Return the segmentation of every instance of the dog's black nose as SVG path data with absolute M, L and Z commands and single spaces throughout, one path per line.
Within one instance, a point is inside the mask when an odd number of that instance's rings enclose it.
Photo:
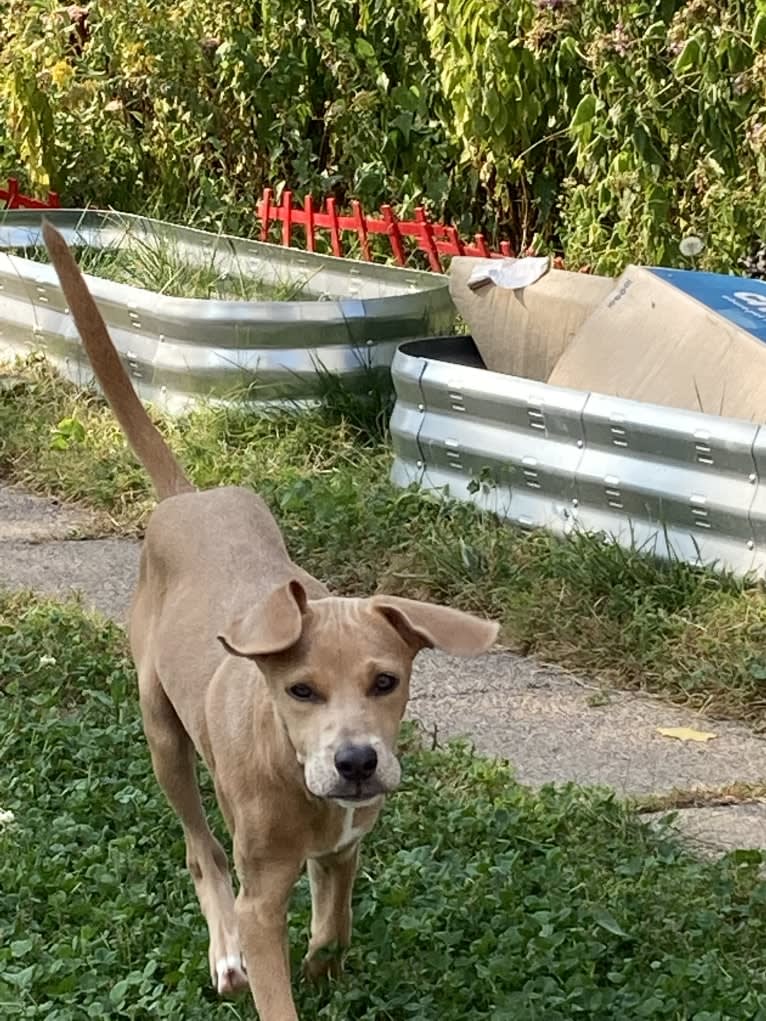
M 370 778 L 374 773 L 377 767 L 378 759 L 375 749 L 369 745 L 358 745 L 348 744 L 339 749 L 335 756 L 335 763 L 338 773 L 346 780 L 353 782 L 361 782 Z

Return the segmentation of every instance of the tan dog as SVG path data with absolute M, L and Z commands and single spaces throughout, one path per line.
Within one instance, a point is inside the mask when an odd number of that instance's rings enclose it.
M 407 700 L 412 661 L 418 650 L 435 647 L 460 656 L 480 655 L 494 643 L 498 626 L 452 609 L 379 594 L 368 599 L 338 598 L 290 560 L 278 526 L 263 501 L 250 490 L 232 487 L 196 492 L 139 402 L 82 276 L 62 236 L 46 222 L 43 236 L 93 368 L 131 445 L 151 477 L 160 500 L 148 524 L 128 631 L 137 671 L 144 727 L 157 779 L 184 827 L 188 865 L 208 928 L 211 977 L 221 995 L 249 984 L 262 1021 L 297 1021 L 290 980 L 286 911 L 292 889 L 307 862 L 312 896 L 311 936 L 303 970 L 314 978 L 330 968 L 319 956 L 321 949 L 350 943 L 351 899 L 360 839 L 374 826 L 385 796 L 398 786 L 401 772 L 394 748 Z M 233 839 L 234 861 L 241 888 L 235 900 L 226 854 L 208 827 L 196 782 L 195 749 L 212 774 L 219 803 Z

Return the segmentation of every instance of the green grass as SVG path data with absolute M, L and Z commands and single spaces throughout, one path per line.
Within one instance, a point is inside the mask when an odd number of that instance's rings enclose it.
M 737 851 L 718 863 L 696 861 L 667 831 L 653 833 L 607 793 L 567 787 L 532 792 L 517 785 L 505 766 L 476 758 L 462 745 L 426 752 L 411 739 L 404 760 L 404 788 L 388 802 L 379 826 L 366 841 L 355 899 L 355 936 L 345 975 L 336 984 L 315 988 L 294 981 L 301 1018 L 323 1021 L 561 1021 L 653 1018 L 671 1021 L 763 1021 L 766 1017 L 766 884 L 758 879 L 759 853 Z M 0 1016 L 28 1021 L 244 1019 L 256 1017 L 246 998 L 231 1004 L 216 1002 L 208 986 L 205 929 L 186 870 L 179 826 L 155 785 L 141 731 L 133 675 L 121 630 L 70 605 L 18 595 L 0 595 L 0 808 L 15 818 L 0 825 Z M 291 942 L 295 965 L 305 948 L 309 897 L 303 882 L 292 903 Z
M 98 249 L 77 246 L 74 250 L 83 272 L 117 282 L 150 290 L 157 293 L 179 297 L 245 301 L 275 301 L 316 300 L 317 296 L 306 289 L 309 278 L 270 284 L 245 274 L 237 262 L 233 268 L 223 269 L 220 257 L 213 252 L 205 263 L 191 264 L 170 241 L 161 238 L 130 236 L 128 244 L 122 247 Z M 46 263 L 50 261 L 47 251 L 42 245 L 13 250 L 11 254 Z
M 388 481 L 391 453 L 379 437 L 383 418 L 378 398 L 352 400 L 332 396 L 313 414 L 259 416 L 243 410 L 202 407 L 182 419 L 160 423 L 196 483 L 204 487 L 228 483 L 251 485 L 263 494 L 279 520 L 294 559 L 342 593 L 368 594 L 376 590 L 434 599 L 495 617 L 502 622 L 502 638 L 515 648 L 582 670 L 608 683 L 643 688 L 725 717 L 746 719 L 761 727 L 766 716 L 766 605 L 762 589 L 676 563 L 665 564 L 587 536 L 562 543 L 544 534 L 520 532 L 470 507 L 396 489 Z M 0 392 L 0 477 L 99 508 L 127 532 L 139 529 L 154 501 L 145 475 L 129 451 L 111 414 L 100 401 L 57 380 L 41 361 L 25 368 L 24 379 Z

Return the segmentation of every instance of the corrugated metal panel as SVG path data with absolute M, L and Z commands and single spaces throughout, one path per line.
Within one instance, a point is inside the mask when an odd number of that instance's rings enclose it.
M 762 564 L 762 559 L 766 550 L 766 426 L 761 426 L 758 431 L 753 443 L 753 456 L 754 468 L 749 477 L 753 490 L 753 495 L 749 511 L 749 518 L 752 535 L 753 551 L 761 574 L 766 574 L 766 567 Z
M 405 344 L 394 359 L 393 376 L 399 398 L 394 414 L 395 481 L 416 479 L 425 489 L 447 491 L 452 498 L 471 501 L 525 527 L 542 527 L 563 535 L 578 529 L 603 534 L 623 545 L 692 563 L 713 564 L 741 575 L 766 571 L 766 485 L 766 431 L 750 423 L 554 387 L 474 367 L 475 350 L 469 337 L 453 343 L 449 361 L 428 341 Z M 413 411 L 413 397 L 403 380 L 419 380 L 418 414 Z
M 751 480 L 755 469 L 752 450 L 758 427 L 748 422 L 591 394 L 584 409 L 585 448 L 578 475 L 579 524 L 588 531 L 604 531 L 626 544 L 631 542 L 663 557 L 674 556 L 684 561 L 709 563 L 719 559 L 741 575 L 754 567 L 754 545 L 750 514 L 755 488 Z
M 404 488 L 414 483 L 420 484 L 422 480 L 423 458 L 419 440 L 420 425 L 423 417 L 423 396 L 420 386 L 420 378 L 426 364 L 425 360 L 416 358 L 402 359 L 396 357 L 392 366 L 392 371 L 397 398 L 389 425 L 395 449 L 399 454 L 392 467 L 394 483 Z
M 270 286 L 301 282 L 307 295 L 319 300 L 254 302 L 177 298 L 90 276 L 89 284 L 141 396 L 174 413 L 199 395 L 221 400 L 248 385 L 255 401 L 271 402 L 310 399 L 315 392 L 317 365 L 351 380 L 366 366 L 388 366 L 400 341 L 446 328 L 454 315 L 444 276 L 346 260 L 185 228 L 127 214 L 74 210 L 46 210 L 44 215 L 60 229 L 70 244 L 102 249 L 148 243 L 172 245 L 173 258 L 197 266 L 215 265 L 217 272 L 252 277 Z M 0 220 L 0 354 L 6 357 L 43 348 L 64 374 L 79 384 L 88 383 L 91 373 L 52 266 L 7 254 L 7 250 L 40 245 L 40 211 L 6 212 Z
M 450 494 L 466 487 L 471 479 L 479 486 L 473 497 L 482 506 L 524 527 L 543 526 L 562 533 L 570 528 L 572 500 L 575 496 L 575 474 L 581 454 L 581 417 L 584 395 L 470 367 L 463 368 L 434 360 L 427 360 L 420 380 L 424 407 L 418 440 L 424 463 L 424 483 L 430 488 L 449 487 Z

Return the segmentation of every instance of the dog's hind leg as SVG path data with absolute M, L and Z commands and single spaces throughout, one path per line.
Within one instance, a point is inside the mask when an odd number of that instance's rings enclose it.
M 231 878 L 225 851 L 210 830 L 203 808 L 196 773 L 196 757 L 193 744 L 154 673 L 143 671 L 138 678 L 144 728 L 156 777 L 167 798 L 183 825 L 186 847 L 186 862 L 193 879 L 198 899 L 209 930 L 209 960 L 212 980 L 219 994 L 229 994 L 248 985 L 242 960 Z
M 309 860 L 308 867 L 311 890 L 312 912 L 309 949 L 303 964 L 303 972 L 307 978 L 316 979 L 328 974 L 335 976 L 339 974 L 341 966 L 340 955 L 350 944 L 352 921 L 351 897 L 358 864 L 359 843 L 340 852 L 320 859 Z M 334 946 L 336 954 L 326 953 Z

